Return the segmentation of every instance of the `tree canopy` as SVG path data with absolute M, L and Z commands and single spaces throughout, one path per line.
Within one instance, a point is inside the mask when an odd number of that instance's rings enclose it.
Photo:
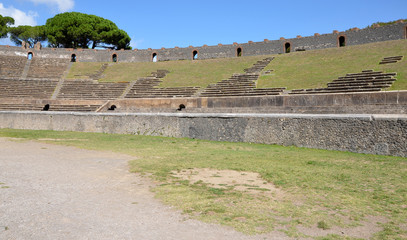
M 117 49 L 130 49 L 130 38 L 126 32 L 120 29 L 111 21 L 98 16 L 75 12 L 65 12 L 57 15 L 47 20 L 45 25 L 46 33 L 49 44 L 53 47 L 78 48 L 94 48 L 99 47 Z
M 31 26 L 21 25 L 19 26 L 10 28 L 9 33 L 10 31 L 10 40 L 16 44 L 17 45 L 22 45 L 22 41 L 29 43 L 30 47 L 32 47 L 38 42 L 42 42 L 46 40 L 46 36 L 45 27 L 43 26 Z
M 0 16 L 0 38 L 8 37 L 7 36 L 7 35 L 9 31 L 9 27 L 15 23 L 13 18 L 5 16 L 4 18 L 1 14 Z

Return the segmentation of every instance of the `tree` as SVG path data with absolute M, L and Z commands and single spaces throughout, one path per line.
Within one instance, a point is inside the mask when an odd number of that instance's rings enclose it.
M 15 23 L 13 18 L 9 17 L 3 17 L 1 14 L 0 16 L 0 38 L 8 37 L 7 36 L 7 35 L 9 31 L 9 27 Z
M 21 45 L 23 40 L 27 43 L 29 43 L 30 47 L 33 47 L 36 43 L 46 41 L 45 27 L 43 26 L 31 26 L 21 25 L 19 26 L 10 28 L 9 33 L 10 31 L 10 37 L 11 41 L 15 43 L 17 45 Z
M 54 47 L 77 48 L 87 48 L 91 47 L 92 49 L 99 47 L 117 49 L 130 49 L 130 38 L 126 32 L 120 29 L 111 21 L 98 16 L 75 12 L 67 12 L 65 13 L 58 14 L 52 18 L 48 19 L 45 26 L 47 36 L 50 46 Z

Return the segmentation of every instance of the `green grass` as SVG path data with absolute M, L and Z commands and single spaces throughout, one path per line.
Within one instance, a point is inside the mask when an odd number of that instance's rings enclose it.
M 407 158 L 352 153 L 258 144 L 217 142 L 189 139 L 181 139 L 145 136 L 43 131 L 29 131 L 2 129 L 0 136 L 27 139 L 58 139 L 46 141 L 55 144 L 64 144 L 89 149 L 114 151 L 136 156 L 130 163 L 132 171 L 150 175 L 160 184 L 153 190 L 158 198 L 168 204 L 175 206 L 189 216 L 203 221 L 224 224 L 249 234 L 267 232 L 283 227 L 288 235 L 294 237 L 300 237 L 304 235 L 296 230 L 297 226 L 329 228 L 337 226 L 345 228 L 359 225 L 368 216 L 384 216 L 388 221 L 382 224 L 383 231 L 375 234 L 373 239 L 405 239 L 407 235 L 406 223 L 407 215 Z M 260 173 L 264 180 L 275 184 L 283 194 L 269 198 L 261 194 L 251 195 L 236 191 L 231 188 L 223 189 L 215 189 L 202 182 L 193 183 L 173 178 L 171 172 L 193 168 L 225 169 Z M 331 235 L 320 239 L 351 239 L 344 236 Z
M 69 79 L 88 79 L 90 75 L 95 74 L 101 68 L 104 63 L 102 62 L 74 62 L 66 78 Z
M 354 46 L 350 46 L 339 48 L 334 48 L 300 52 L 294 52 L 277 56 L 264 70 L 273 69 L 273 75 L 263 76 L 258 81 L 258 87 L 287 87 L 288 89 L 317 88 L 326 87 L 328 83 L 335 79 L 348 73 L 356 73 L 368 69 L 372 69 L 376 71 L 393 72 L 398 72 L 397 80 L 389 90 L 400 90 L 407 89 L 407 40 L 397 40 Z M 378 64 L 385 57 L 403 55 L 404 57 L 402 61 L 398 63 L 383 65 Z
M 100 81 L 116 82 L 127 81 L 134 81 L 141 77 L 151 76 L 151 72 L 155 72 L 159 69 L 165 69 L 171 71 L 164 79 L 160 86 L 161 87 L 176 87 L 193 86 L 206 87 L 211 83 L 215 83 L 223 79 L 227 79 L 234 73 L 243 73 L 243 70 L 251 66 L 257 61 L 266 57 L 264 56 L 252 56 L 254 57 L 234 58 L 226 58 L 203 60 L 196 60 L 194 61 L 188 60 L 157 62 L 121 63 L 111 64 L 104 72 L 104 76 Z M 75 66 L 81 66 L 81 68 L 73 69 L 72 71 L 80 72 L 82 67 L 83 68 L 92 63 L 76 63 Z M 73 75 L 78 73 L 70 73 Z
M 271 87 L 286 87 L 290 89 L 315 88 L 326 87 L 329 82 L 348 73 L 354 73 L 369 69 L 388 72 L 398 72 L 397 80 L 389 90 L 407 90 L 407 40 L 396 40 L 362 45 L 298 52 L 288 54 L 272 55 L 276 57 L 264 70 L 274 70 L 271 75 L 261 76 L 257 84 L 258 88 Z M 159 69 L 166 69 L 170 71 L 159 87 L 176 87 L 193 86 L 206 87 L 210 84 L 228 78 L 234 73 L 243 73 L 244 69 L 250 67 L 257 61 L 270 56 L 251 56 L 236 58 L 224 58 L 194 61 L 190 60 L 157 62 L 121 63 L 110 64 L 104 73 L 104 77 L 99 81 L 110 81 L 114 82 L 133 81 L 139 78 L 148 76 Z M 102 63 L 94 63 L 78 62 L 73 65 L 67 78 L 83 78 L 99 70 Z M 401 62 L 393 64 L 379 65 L 381 58 L 403 54 L 404 58 Z

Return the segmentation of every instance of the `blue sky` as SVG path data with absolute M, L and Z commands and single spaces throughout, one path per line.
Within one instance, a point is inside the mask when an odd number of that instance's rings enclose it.
M 44 25 L 46 20 L 61 12 L 74 11 L 96 15 L 111 20 L 128 33 L 132 40 L 131 44 L 133 48 L 145 49 L 150 48 L 200 46 L 205 45 L 230 44 L 234 42 L 243 43 L 250 41 L 276 40 L 281 37 L 293 38 L 298 35 L 309 36 L 315 33 L 330 33 L 334 30 L 343 31 L 354 27 L 363 28 L 375 22 L 381 21 L 383 22 L 407 18 L 407 0 L 334 0 L 304 0 L 300 1 L 294 0 L 289 1 L 281 0 L 277 1 L 271 0 L 217 0 L 196 1 L 174 0 L 170 1 L 160 0 L 145 1 L 129 0 L 122 1 L 102 0 L 94 1 L 82 0 L 0 0 L 0 15 L 14 17 L 18 25 Z M 10 44 L 8 40 L 2 39 L 0 44 Z

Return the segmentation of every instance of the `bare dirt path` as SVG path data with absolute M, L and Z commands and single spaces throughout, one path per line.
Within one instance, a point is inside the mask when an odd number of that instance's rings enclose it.
M 230 228 L 189 219 L 175 210 L 160 203 L 149 190 L 151 183 L 148 179 L 129 173 L 127 162 L 132 157 L 124 155 L 86 150 L 75 148 L 28 141 L 24 142 L 15 142 L 0 137 L 0 239 L 129 239 L 283 239 L 287 238 L 281 233 L 258 236 L 246 236 Z

